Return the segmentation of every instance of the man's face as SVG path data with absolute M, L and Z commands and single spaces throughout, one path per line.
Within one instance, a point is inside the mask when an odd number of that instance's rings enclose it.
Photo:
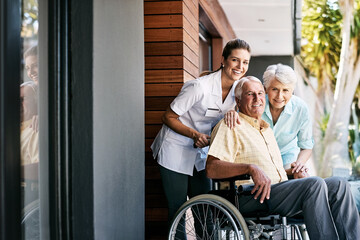
M 30 119 L 35 115 L 37 114 L 37 107 L 36 94 L 33 88 L 30 86 L 25 85 L 20 88 L 21 109 L 21 119 L 22 121 L 26 121 Z
M 249 82 L 245 82 L 242 88 L 243 90 L 241 95 L 241 99 L 236 98 L 237 104 L 239 108 L 240 112 L 253 118 L 260 120 L 265 108 L 265 92 L 264 88 L 261 83 L 260 83 L 253 81 L 247 81 Z
M 37 84 L 38 82 L 38 67 L 37 56 L 29 56 L 25 58 L 25 68 L 27 72 L 28 77 Z

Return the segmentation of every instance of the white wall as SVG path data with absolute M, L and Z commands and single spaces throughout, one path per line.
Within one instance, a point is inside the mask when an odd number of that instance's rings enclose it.
M 144 187 L 144 46 L 143 5 L 143 0 L 94 0 L 94 16 L 93 31 L 94 41 L 93 64 L 94 132 L 94 203 L 95 239 L 144 239 L 144 218 L 145 212 L 144 200 L 145 196 Z

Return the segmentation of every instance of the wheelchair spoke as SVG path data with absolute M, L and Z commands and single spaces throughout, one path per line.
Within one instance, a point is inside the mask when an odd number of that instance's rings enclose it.
M 200 239 L 207 240 L 212 240 L 231 239 L 238 240 L 249 239 L 240 237 L 243 233 L 242 232 L 243 227 L 240 223 L 238 219 L 243 217 L 237 212 L 236 217 L 233 213 L 234 208 L 231 209 L 230 203 L 216 197 L 210 197 L 206 196 L 198 196 L 184 204 L 178 211 L 170 229 L 169 239 L 179 239 L 196 240 Z

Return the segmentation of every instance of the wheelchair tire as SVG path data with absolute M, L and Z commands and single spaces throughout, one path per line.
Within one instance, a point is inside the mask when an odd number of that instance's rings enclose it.
M 225 239 L 246 240 L 250 240 L 248 228 L 244 219 L 236 207 L 227 200 L 219 196 L 208 194 L 204 194 L 192 198 L 183 204 L 176 213 L 170 228 L 168 239 L 170 240 L 183 239 L 204 239 L 208 240 L 212 239 L 217 240 Z

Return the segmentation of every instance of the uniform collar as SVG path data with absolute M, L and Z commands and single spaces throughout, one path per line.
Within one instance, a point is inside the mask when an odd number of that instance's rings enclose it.
M 260 131 L 260 130 L 262 131 L 268 128 L 269 126 L 269 124 L 263 120 L 262 119 L 258 120 L 256 119 L 246 115 L 240 112 L 239 111 L 239 116 L 245 120 L 248 123 L 255 128 Z
M 221 79 L 221 74 L 222 70 L 220 70 L 216 72 L 212 75 L 212 77 L 214 81 L 213 80 L 212 93 L 213 95 L 220 96 L 221 98 L 222 94 Z
M 217 96 L 216 105 L 220 108 L 218 109 L 222 109 L 224 104 L 227 104 L 224 102 L 223 104 L 222 99 L 222 92 L 221 79 L 222 69 L 221 69 L 210 76 L 213 78 L 212 95 L 213 95 Z M 235 81 L 232 86 L 229 93 L 232 99 L 234 99 L 235 93 L 234 91 L 238 81 Z M 228 95 L 227 98 L 229 97 Z M 225 101 L 227 101 L 226 99 Z

